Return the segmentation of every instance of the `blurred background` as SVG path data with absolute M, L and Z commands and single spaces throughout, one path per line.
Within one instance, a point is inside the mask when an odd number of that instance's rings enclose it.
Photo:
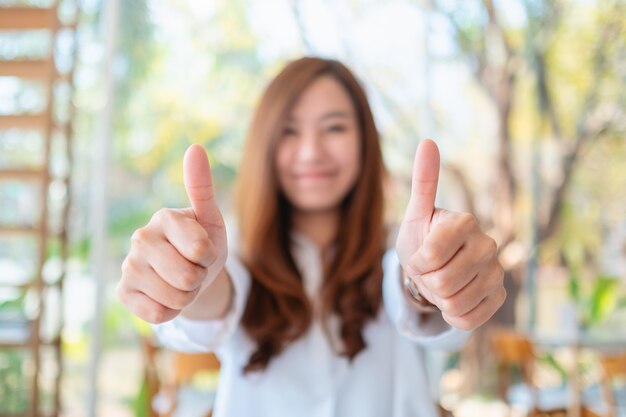
M 308 54 L 340 59 L 354 70 L 366 87 L 382 137 L 385 159 L 393 180 L 389 198 L 389 221 L 398 221 L 408 198 L 413 153 L 420 138 L 435 138 L 443 154 L 438 206 L 472 212 L 498 244 L 509 296 L 501 311 L 474 335 L 463 351 L 445 355 L 430 351 L 433 400 L 440 404 L 442 415 L 522 415 L 546 405 L 578 416 L 593 408 L 600 415 L 626 407 L 623 378 L 614 384 L 605 358 L 626 352 L 626 8 L 624 0 L 317 0 L 157 0 L 0 0 L 0 416 L 36 415 L 91 416 L 207 415 L 219 370 L 210 358 L 183 358 L 158 347 L 150 337 L 150 327 L 134 317 L 117 301 L 114 291 L 133 230 L 144 225 L 158 208 L 188 206 L 182 180 L 182 156 L 189 144 L 200 143 L 207 149 L 222 207 L 229 218 L 230 195 L 250 115 L 266 83 L 290 60 Z M 183 378 L 177 376 L 185 366 L 193 371 Z

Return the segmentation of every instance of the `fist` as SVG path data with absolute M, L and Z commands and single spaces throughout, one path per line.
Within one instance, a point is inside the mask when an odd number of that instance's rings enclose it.
M 227 255 L 227 247 L 225 227 L 221 213 L 215 201 L 209 164 L 206 154 L 200 145 L 192 145 L 185 154 L 183 166 L 185 187 L 192 207 L 184 209 L 162 209 L 156 212 L 147 225 L 135 231 L 131 239 L 131 248 L 122 265 L 122 276 L 116 291 L 119 298 L 123 304 L 139 317 L 151 323 L 161 323 L 172 319 L 179 314 L 181 310 L 194 301 L 198 293 L 212 282 L 223 268 Z
M 413 169 L 411 195 L 396 241 L 396 248 L 404 273 L 412 280 L 422 296 L 439 308 L 443 317 L 451 326 L 465 330 L 473 330 L 488 320 L 504 302 L 506 294 L 503 284 L 504 272 L 497 258 L 497 247 L 495 241 L 481 231 L 476 220 L 471 214 L 452 212 L 434 207 L 439 174 L 439 153 L 436 143 L 427 139 L 420 143 L 417 151 Z

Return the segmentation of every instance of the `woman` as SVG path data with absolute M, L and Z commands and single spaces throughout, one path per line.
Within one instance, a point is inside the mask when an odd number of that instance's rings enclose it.
M 396 250 L 385 253 L 387 236 L 383 223 L 383 164 L 378 136 L 365 93 L 350 71 L 337 61 L 305 57 L 289 64 L 269 85 L 260 102 L 250 128 L 239 173 L 236 203 L 239 232 L 229 234 L 231 250 L 227 255 L 226 230 L 214 198 L 209 165 L 203 149 L 194 144 L 184 157 L 184 182 L 192 208 L 179 210 L 163 209 L 133 235 L 131 250 L 123 265 L 117 296 L 138 316 L 152 323 L 163 344 L 189 351 L 216 351 L 222 364 L 214 416 L 435 416 L 422 361 L 417 346 L 459 348 L 468 331 L 484 323 L 503 303 L 505 293 L 494 241 L 480 231 L 472 216 L 434 208 L 439 166 L 439 153 L 433 141 L 422 141 L 416 154 L 411 198 L 396 241 Z

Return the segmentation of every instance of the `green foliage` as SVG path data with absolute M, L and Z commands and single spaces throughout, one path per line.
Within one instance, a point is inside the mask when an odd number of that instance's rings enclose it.
M 25 412 L 28 407 L 28 400 L 29 382 L 24 373 L 24 353 L 16 350 L 5 350 L 0 353 L 0 414 L 19 414 Z
M 620 1 L 590 2 L 517 1 L 506 3 L 477 0 L 448 0 L 433 2 L 436 12 L 446 17 L 455 36 L 455 53 L 467 62 L 475 83 L 500 115 L 500 146 L 508 156 L 504 164 L 513 168 L 509 184 L 514 184 L 510 202 L 506 192 L 494 192 L 500 185 L 483 186 L 485 180 L 466 181 L 473 189 L 467 194 L 477 196 L 472 205 L 483 224 L 491 226 L 499 210 L 509 210 L 513 222 L 492 225 L 500 236 L 527 242 L 530 232 L 528 225 L 535 221 L 538 232 L 540 264 L 567 264 L 580 266 L 591 262 L 599 263 L 608 233 L 624 220 L 624 200 L 619 198 L 626 186 L 626 147 L 623 111 L 626 105 L 623 84 L 626 76 L 623 50 L 626 45 L 626 5 Z M 539 151 L 538 166 L 529 166 L 529 150 L 534 143 Z M 538 190 L 534 193 L 529 168 L 537 169 Z M 532 200 L 536 200 L 537 214 L 530 219 Z M 603 302 L 589 319 L 602 315 Z M 496 207 L 495 211 L 479 207 Z
M 109 228 L 109 232 L 112 237 L 122 236 L 126 238 L 136 229 L 146 224 L 154 212 L 145 207 L 145 204 L 138 204 L 135 200 L 133 205 L 130 204 L 125 206 L 118 205 L 110 207 L 111 215 L 111 220 Z
M 602 246 L 602 221 L 603 221 L 601 208 L 593 201 L 585 199 L 579 202 L 564 201 L 560 214 L 560 226 L 553 236 L 543 242 L 541 248 L 540 258 L 543 263 L 556 264 L 565 263 L 575 269 L 580 270 L 588 260 L 597 258 Z
M 591 326 L 600 322 L 604 319 L 614 310 L 617 305 L 617 294 L 616 290 L 619 283 L 618 277 L 599 276 L 594 281 L 594 283 L 589 301 L 588 316 L 584 323 Z
M 573 301 L 577 303 L 581 302 L 581 297 L 580 278 L 575 270 L 570 273 L 568 281 L 568 291 L 570 296 Z
M 48 243 L 46 246 L 46 255 L 45 253 L 46 258 L 59 257 L 61 256 L 61 243 L 60 239 L 59 239 L 53 238 L 55 239 L 49 239 Z
M 109 194 L 109 217 L 110 251 L 113 257 L 120 259 L 127 253 L 130 236 L 134 230 L 146 224 L 154 212 L 162 207 L 180 207 L 189 205 L 182 183 L 182 157 L 189 144 L 200 143 L 207 149 L 218 196 L 227 194 L 232 185 L 250 114 L 270 70 L 258 60 L 256 39 L 248 26 L 247 5 L 244 1 L 216 2 L 208 14 L 199 17 L 193 5 L 183 2 L 166 2 L 152 9 L 142 0 L 133 0 L 121 18 L 120 49 L 126 69 L 118 85 L 115 119 L 115 138 Z M 89 242 L 85 240 L 74 250 L 82 256 L 89 248 Z M 173 22 L 186 22 L 174 32 L 169 25 Z
M 12 296 L 6 297 L 10 294 L 8 290 L 5 290 L 4 298 L 0 300 L 0 312 L 2 311 L 6 312 L 9 311 L 13 312 L 14 311 L 21 311 L 23 306 L 26 295 L 26 291 L 16 291 Z
M 135 417 L 150 417 L 150 401 L 147 382 L 144 377 L 140 386 L 137 394 L 133 401 L 132 407 L 133 411 Z
M 573 268 L 570 273 L 568 284 L 569 295 L 576 305 L 578 310 L 578 317 L 580 325 L 585 329 L 591 328 L 600 324 L 609 317 L 612 313 L 618 309 L 626 307 L 626 298 L 619 298 L 619 289 L 620 281 L 617 277 L 604 275 L 599 275 L 593 278 L 586 291 L 580 274 Z
M 91 236 L 83 236 L 75 241 L 70 247 L 70 252 L 69 256 L 73 258 L 82 260 L 87 262 L 91 249 Z
M 561 381 L 564 383 L 568 380 L 569 374 L 565 368 L 560 364 L 552 353 L 546 353 L 539 358 L 539 361 L 546 363 L 550 367 L 556 371 L 560 376 Z

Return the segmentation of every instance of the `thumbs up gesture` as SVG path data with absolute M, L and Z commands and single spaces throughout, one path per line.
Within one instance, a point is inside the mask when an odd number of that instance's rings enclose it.
M 443 317 L 451 326 L 465 330 L 475 329 L 488 320 L 504 302 L 506 294 L 503 284 L 503 270 L 497 259 L 495 241 L 481 231 L 473 215 L 465 213 L 456 213 L 434 207 L 438 182 L 440 157 L 437 146 L 432 140 L 423 140 L 418 147 L 413 167 L 411 195 L 396 241 L 396 248 L 403 270 L 403 274 L 411 280 L 410 284 L 417 289 L 422 297 L 439 308 Z
M 170 320 L 179 314 L 181 310 L 193 302 L 198 294 L 215 280 L 222 270 L 227 256 L 226 232 L 222 216 L 215 200 L 210 169 L 206 153 L 200 145 L 192 145 L 185 154 L 183 164 L 185 188 L 192 208 L 174 209 L 163 208 L 156 212 L 147 225 L 135 231 L 131 239 L 131 249 L 122 266 L 122 277 L 117 288 L 117 296 L 130 310 L 143 319 L 152 323 L 158 323 Z

